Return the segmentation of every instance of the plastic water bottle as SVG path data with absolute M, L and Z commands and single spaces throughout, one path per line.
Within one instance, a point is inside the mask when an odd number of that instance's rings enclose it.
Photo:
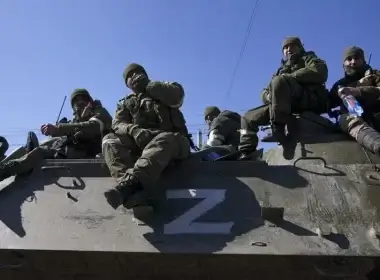
M 354 96 L 350 95 L 342 95 L 341 98 L 350 115 L 356 116 L 359 117 L 363 114 L 363 109 L 361 105 L 359 103 Z
M 208 153 L 205 157 L 206 161 L 212 161 L 217 159 L 221 157 L 218 153 L 214 152 L 212 152 Z
M 359 117 L 363 114 L 364 111 L 362 107 L 354 96 L 345 94 L 341 94 L 343 87 L 339 86 L 338 93 L 348 111 L 350 115 L 354 116 Z

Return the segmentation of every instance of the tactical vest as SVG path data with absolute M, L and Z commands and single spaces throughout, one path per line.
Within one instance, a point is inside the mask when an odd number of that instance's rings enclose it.
M 139 125 L 141 128 L 153 130 L 157 130 L 169 132 L 178 132 L 187 137 L 188 137 L 188 131 L 186 126 L 186 122 L 182 113 L 178 108 L 172 108 L 166 105 L 159 101 L 155 100 L 150 97 L 144 96 L 129 95 L 125 100 L 124 104 L 129 110 L 132 117 L 133 123 Z

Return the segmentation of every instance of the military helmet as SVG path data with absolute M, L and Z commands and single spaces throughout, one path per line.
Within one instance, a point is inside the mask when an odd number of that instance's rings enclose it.
M 83 88 L 77 88 L 79 89 L 74 89 L 74 90 L 71 95 L 71 105 L 73 108 L 73 103 L 74 99 L 78 96 L 84 96 L 88 97 L 92 102 L 93 100 L 90 94 L 89 94 L 88 90 L 87 90 Z
M 204 113 L 204 117 L 205 119 L 208 115 L 212 114 L 213 115 L 219 115 L 220 113 L 221 112 L 219 108 L 215 106 L 209 106 L 205 108 Z
M 362 48 L 355 46 L 351 46 L 347 48 L 343 51 L 343 63 L 348 57 L 353 56 L 355 56 L 363 58 L 364 61 L 365 59 L 364 50 Z
M 128 65 L 123 72 L 123 78 L 125 82 L 126 82 L 128 75 L 133 71 L 138 70 L 142 71 L 146 76 L 147 74 L 144 68 L 144 67 L 136 63 L 132 63 Z

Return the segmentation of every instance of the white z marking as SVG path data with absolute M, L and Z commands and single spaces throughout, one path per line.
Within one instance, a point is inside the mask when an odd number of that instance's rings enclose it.
M 218 204 L 224 201 L 226 190 L 224 189 L 189 189 L 187 190 L 168 190 L 166 193 L 167 199 L 203 199 L 202 201 L 168 224 L 164 225 L 164 234 L 215 234 L 230 234 L 233 222 L 218 223 L 202 222 L 192 222 L 213 208 Z

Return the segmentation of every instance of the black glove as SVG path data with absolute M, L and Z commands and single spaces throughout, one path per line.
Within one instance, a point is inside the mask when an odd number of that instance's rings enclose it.
M 139 74 L 137 75 L 132 77 L 129 85 L 131 89 L 137 93 L 144 93 L 146 90 L 146 88 L 150 81 L 148 77 L 144 74 Z
M 133 126 L 130 132 L 130 134 L 134 139 L 136 143 L 139 148 L 144 149 L 148 143 L 152 140 L 153 136 L 150 132 L 149 130 L 140 128 L 136 125 L 137 126 Z

